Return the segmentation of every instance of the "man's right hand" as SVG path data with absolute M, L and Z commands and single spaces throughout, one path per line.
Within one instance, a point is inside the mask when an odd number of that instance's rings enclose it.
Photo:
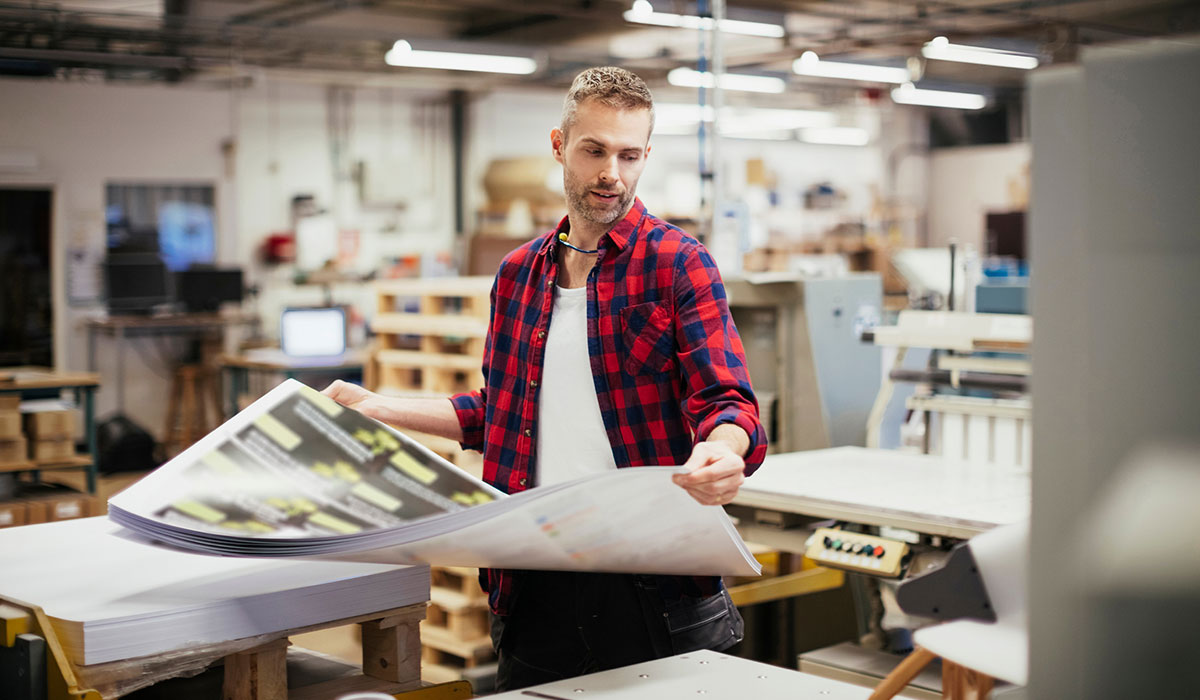
M 441 399 L 385 396 L 365 389 L 361 386 L 340 380 L 336 380 L 322 391 L 324 395 L 344 406 L 376 420 L 406 431 L 410 430 L 434 435 L 461 442 L 463 438 L 463 432 L 453 404 L 448 397 Z
M 377 420 L 383 420 L 381 401 L 382 397 L 358 385 L 338 379 L 325 388 L 321 393 L 340 404 Z

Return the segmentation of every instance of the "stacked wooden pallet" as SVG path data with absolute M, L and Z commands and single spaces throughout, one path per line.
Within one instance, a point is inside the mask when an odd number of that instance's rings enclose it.
M 489 295 L 493 279 L 481 276 L 467 277 L 383 280 L 376 284 L 377 307 L 373 327 L 380 340 L 376 356 L 379 390 L 383 392 L 440 395 L 478 388 L 482 385 L 481 362 L 489 315 Z
M 487 597 L 479 587 L 476 569 L 461 567 L 432 567 L 431 599 L 426 618 L 421 624 L 422 660 L 422 681 L 440 683 L 465 678 L 470 679 L 495 659 L 490 636 L 490 626 Z
M 464 277 L 384 280 L 376 283 L 377 309 L 372 325 L 377 336 L 369 388 L 387 395 L 441 397 L 482 387 L 482 357 L 490 310 L 491 277 Z M 479 454 L 464 452 L 456 442 L 434 436 L 411 433 L 409 434 L 436 453 L 477 476 L 482 472 Z

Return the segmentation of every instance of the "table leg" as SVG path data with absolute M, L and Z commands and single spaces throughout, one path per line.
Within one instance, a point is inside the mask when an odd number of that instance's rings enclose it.
M 118 328 L 116 332 L 117 374 L 117 414 L 123 414 L 124 402 L 124 367 L 125 345 L 125 328 Z

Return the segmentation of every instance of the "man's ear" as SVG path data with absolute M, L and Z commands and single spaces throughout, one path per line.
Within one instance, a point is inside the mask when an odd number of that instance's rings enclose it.
M 560 128 L 553 128 L 550 133 L 553 157 L 562 165 L 564 156 L 563 150 L 565 146 L 565 135 Z

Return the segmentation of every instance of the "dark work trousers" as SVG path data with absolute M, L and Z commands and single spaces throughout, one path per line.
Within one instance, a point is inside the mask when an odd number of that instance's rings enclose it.
M 520 586 L 512 615 L 493 619 L 493 641 L 498 644 L 499 661 L 496 690 L 512 690 L 651 660 L 669 654 L 668 630 L 661 617 L 648 610 L 632 575 L 618 574 L 528 571 L 519 573 Z

